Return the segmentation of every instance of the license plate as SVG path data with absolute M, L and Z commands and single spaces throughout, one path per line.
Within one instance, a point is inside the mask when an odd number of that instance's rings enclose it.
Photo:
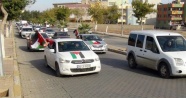
M 86 64 L 84 65 L 77 65 L 77 68 L 90 68 L 90 64 Z

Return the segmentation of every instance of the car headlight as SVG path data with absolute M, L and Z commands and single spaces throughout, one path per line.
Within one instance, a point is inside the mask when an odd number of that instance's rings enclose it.
M 184 66 L 184 63 L 182 59 L 180 58 L 174 58 L 175 61 L 177 66 Z
M 100 59 L 99 58 L 95 58 L 95 61 L 100 61 Z
M 107 44 L 105 44 L 104 47 L 107 48 Z
M 66 60 L 61 58 L 59 58 L 59 62 L 62 63 L 70 63 L 70 60 Z

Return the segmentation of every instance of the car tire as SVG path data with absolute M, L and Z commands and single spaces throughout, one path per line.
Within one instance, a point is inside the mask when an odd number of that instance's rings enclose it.
M 136 62 L 133 55 L 130 55 L 128 59 L 128 64 L 129 68 L 135 69 L 137 66 Z
M 30 48 L 27 43 L 27 50 L 30 50 Z
M 162 63 L 160 63 L 160 65 L 158 69 L 159 75 L 163 78 L 168 78 L 166 79 L 170 78 L 170 71 L 167 65 L 168 64 Z
M 56 71 L 55 69 L 56 73 L 57 78 L 58 77 L 61 77 L 62 76 L 60 72 L 59 65 L 57 63 L 55 66 Z
M 48 62 L 46 56 L 44 57 L 45 63 L 44 62 L 45 67 L 49 68 L 47 67 L 49 67 Z

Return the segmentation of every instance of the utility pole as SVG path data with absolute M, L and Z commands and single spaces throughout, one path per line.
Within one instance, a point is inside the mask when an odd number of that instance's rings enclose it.
M 2 34 L 4 30 L 3 29 L 4 27 L 3 24 L 4 26 L 3 22 L 3 20 L 0 25 L 1 25 L 0 32 L 0 76 L 3 76 L 3 61 L 2 48 L 2 35 L 4 34 Z M 0 0 L 0 10 L 2 7 L 2 0 Z
M 122 12 L 121 19 L 121 29 L 122 33 L 121 31 L 121 36 L 123 36 L 123 30 L 124 32 L 123 25 L 123 0 L 121 0 L 121 12 L 122 10 L 121 14 Z

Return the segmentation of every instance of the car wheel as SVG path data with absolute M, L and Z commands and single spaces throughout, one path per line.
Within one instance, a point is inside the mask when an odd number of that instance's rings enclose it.
M 133 55 L 130 55 L 128 59 L 128 64 L 129 68 L 132 68 L 133 69 L 137 67 L 137 65 Z
M 170 78 L 170 71 L 168 67 L 165 63 L 161 63 L 159 68 L 158 71 L 161 77 L 164 78 Z
M 56 71 L 56 75 L 57 77 L 61 77 L 60 68 L 59 70 L 59 65 L 57 63 L 55 66 Z
M 47 67 L 49 67 L 46 56 L 44 57 L 45 63 L 43 64 Z
M 28 44 L 27 45 L 27 50 L 30 50 L 30 48 Z

